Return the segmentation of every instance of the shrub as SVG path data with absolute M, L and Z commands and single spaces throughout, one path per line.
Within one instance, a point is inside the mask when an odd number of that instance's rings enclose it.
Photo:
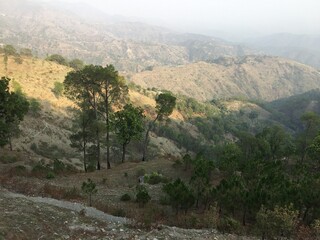
M 150 174 L 145 174 L 144 177 L 145 184 L 146 183 L 153 185 L 158 184 L 162 182 L 167 182 L 167 180 L 162 174 L 155 172 L 154 172 Z
M 64 88 L 64 84 L 60 82 L 54 82 L 54 88 L 52 90 L 53 94 L 54 93 L 56 97 L 59 97 L 63 95 Z
M 263 205 L 256 216 L 258 230 L 262 235 L 263 238 L 272 238 L 280 236 L 288 237 L 292 234 L 297 223 L 298 213 L 293 207 L 292 203 L 291 205 L 283 207 L 276 206 L 273 210 L 266 209 Z
M 53 171 L 56 173 L 62 172 L 66 170 L 66 168 L 65 164 L 61 161 L 57 159 L 55 159 L 53 165 Z
M 137 191 L 136 197 L 136 201 L 138 202 L 140 207 L 144 207 L 146 203 L 148 203 L 151 199 L 151 198 L 145 186 L 141 185 L 138 185 L 136 189 Z
M 21 165 L 17 165 L 19 166 L 12 167 L 9 171 L 10 176 L 23 176 L 27 174 L 27 170 L 25 166 Z
M 87 182 L 82 182 L 82 186 L 81 188 L 84 193 L 88 195 L 88 198 L 89 206 L 92 206 L 92 195 L 96 193 L 97 193 L 96 184 L 89 178 L 88 177 Z
M 123 194 L 120 198 L 121 201 L 130 201 L 131 200 L 131 196 L 127 193 Z
M 4 164 L 8 164 L 17 162 L 18 160 L 18 158 L 16 156 L 4 155 L 0 157 L 0 162 Z
M 217 229 L 221 232 L 235 233 L 239 233 L 241 226 L 240 222 L 230 217 L 224 217 L 220 219 L 217 224 Z
M 67 60 L 62 56 L 58 54 L 53 54 L 46 58 L 47 61 L 52 61 L 58 63 L 58 64 L 67 66 L 68 64 Z
M 41 161 L 40 161 L 33 166 L 31 171 L 32 173 L 37 175 L 46 176 L 51 170 L 50 166 L 47 163 L 46 165 L 42 159 Z
M 80 70 L 83 69 L 84 65 L 84 62 L 82 60 L 78 59 L 74 59 L 70 61 L 69 64 L 70 67 L 76 70 Z
M 22 95 L 23 95 L 22 87 L 19 82 L 18 82 L 14 80 L 12 82 L 12 86 L 15 93 Z
M 29 113 L 30 111 L 31 115 L 36 116 L 38 116 L 40 111 L 41 111 L 41 106 L 40 102 L 36 99 L 35 98 L 31 98 L 29 101 Z
M 55 178 L 55 174 L 51 171 L 49 172 L 48 172 L 46 177 L 47 179 L 51 179 Z
M 6 56 L 7 55 L 15 55 L 17 54 L 17 50 L 11 45 L 5 45 L 3 48 L 3 50 Z
M 315 237 L 315 239 L 320 239 L 320 221 L 318 218 L 317 221 L 316 219 L 312 225 L 312 229 L 314 233 Z

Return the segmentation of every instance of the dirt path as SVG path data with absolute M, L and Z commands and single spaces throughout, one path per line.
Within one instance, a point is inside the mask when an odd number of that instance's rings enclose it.
M 1 190 L 3 191 L 0 191 L 0 197 L 5 196 L 5 197 L 16 198 L 24 198 L 36 203 L 45 203 L 54 206 L 74 211 L 78 213 L 82 212 L 85 213 L 85 216 L 93 218 L 99 220 L 103 221 L 116 223 L 127 224 L 130 222 L 127 218 L 113 216 L 105 213 L 94 208 L 90 207 L 88 207 L 80 203 L 68 202 L 69 201 L 58 200 L 50 198 L 42 197 L 34 197 L 22 195 L 23 194 L 13 193 L 5 190 Z
M 176 227 L 161 226 L 161 228 L 148 231 L 141 229 L 133 228 L 128 225 L 129 220 L 125 218 L 115 217 L 79 203 L 74 203 L 48 198 L 26 196 L 24 195 L 10 192 L 0 187 L 0 240 L 46 239 L 78 239 L 101 239 L 156 240 L 178 240 L 187 239 L 200 240 L 204 239 L 217 240 L 222 240 L 239 239 L 248 240 L 253 238 L 241 237 L 228 234 L 221 234 L 213 229 L 201 230 L 176 228 Z M 85 208 L 85 215 L 80 213 Z

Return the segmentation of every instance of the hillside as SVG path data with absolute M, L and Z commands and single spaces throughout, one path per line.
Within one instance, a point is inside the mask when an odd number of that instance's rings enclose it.
M 60 5 L 43 4 L 32 1 L 15 0 L 9 2 L 0 1 L 0 44 L 11 44 L 32 49 L 34 53 L 40 56 L 57 53 L 70 58 L 79 58 L 84 60 L 88 63 L 99 64 L 113 64 L 121 71 L 138 72 L 148 67 L 165 65 L 174 66 L 188 63 L 192 61 L 213 59 L 222 56 L 237 56 L 254 52 L 246 48 L 209 37 L 198 35 L 176 33 L 176 32 L 158 27 L 140 23 L 106 20 L 101 18 L 95 20 L 84 18 L 79 10 L 86 7 L 76 6 L 74 12 L 69 4 L 67 8 Z M 94 10 L 90 9 L 90 15 L 94 17 Z M 101 16 L 101 12 L 97 12 L 95 16 Z
M 293 61 L 278 57 L 262 56 L 246 56 L 237 58 L 222 58 L 209 62 L 201 62 L 175 67 L 159 67 L 155 68 L 151 71 L 146 71 L 133 75 L 130 80 L 146 88 L 170 89 L 172 92 L 179 93 L 204 101 L 221 98 L 236 97 L 243 97 L 251 99 L 260 99 L 269 101 L 305 92 L 320 87 L 320 73 L 314 68 Z
M 12 79 L 11 84 L 12 89 L 18 86 L 29 99 L 35 99 L 41 104 L 41 110 L 38 115 L 28 114 L 20 126 L 22 133 L 19 138 L 13 140 L 14 150 L 22 150 L 32 154 L 38 154 L 33 147 L 43 148 L 43 151 L 48 151 L 47 155 L 52 157 L 56 154 L 57 157 L 61 156 L 75 163 L 79 163 L 79 157 L 70 146 L 69 136 L 70 134 L 73 103 L 64 96 L 58 97 L 53 93 L 54 82 L 63 82 L 66 74 L 73 69 L 51 62 L 36 58 L 22 57 L 22 64 L 16 62 L 14 57 L 9 57 L 6 72 L 4 62 L 0 61 L 0 76 L 6 76 Z M 152 134 L 151 139 L 151 149 L 155 149 L 155 155 L 159 156 L 168 155 L 179 156 L 183 149 L 178 148 L 172 140 Z M 137 91 L 129 90 L 130 98 L 133 104 L 145 108 L 148 116 L 154 114 L 155 101 L 154 98 L 157 93 L 151 92 L 148 97 Z M 137 142 L 133 147 L 129 149 L 131 155 L 127 158 L 134 159 L 140 157 L 139 150 L 139 145 Z M 171 120 L 179 122 L 185 120 L 181 113 L 175 110 L 172 115 Z M 4 56 L 0 54 L 0 59 Z M 114 154 L 118 154 L 117 150 Z M 158 149 L 161 145 L 161 150 Z

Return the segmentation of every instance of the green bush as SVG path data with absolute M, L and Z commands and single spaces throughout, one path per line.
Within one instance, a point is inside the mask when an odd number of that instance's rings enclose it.
M 48 172 L 46 177 L 47 179 L 51 179 L 55 178 L 55 174 L 51 171 L 49 172 Z
M 53 165 L 53 171 L 56 173 L 62 172 L 66 170 L 66 165 L 61 161 L 57 159 L 55 159 Z
M 17 54 L 17 50 L 13 47 L 15 46 L 9 45 L 5 45 L 3 48 L 3 50 L 5 54 L 5 55 L 9 56 L 10 55 L 15 55 Z
M 127 193 L 123 194 L 120 198 L 121 201 L 130 201 L 131 200 L 131 196 Z
M 298 211 L 294 209 L 292 203 L 291 205 L 283 207 L 276 206 L 273 210 L 266 209 L 263 205 L 257 214 L 256 218 L 258 231 L 263 235 L 261 237 L 270 239 L 281 236 L 289 238 L 292 234 L 294 230 L 297 223 L 298 215 Z
M 316 219 L 312 225 L 312 229 L 314 233 L 315 237 L 315 239 L 320 239 L 320 221 L 318 218 L 317 221 Z
M 52 61 L 58 63 L 58 64 L 67 66 L 68 64 L 67 60 L 62 56 L 58 54 L 53 54 L 46 58 L 47 61 Z
M 136 197 L 136 201 L 138 202 L 140 207 L 144 207 L 146 203 L 148 203 L 151 199 L 151 198 L 145 186 L 141 185 L 138 185 L 136 189 L 137 191 Z
M 69 64 L 70 67 L 76 70 L 80 70 L 84 68 L 84 62 L 82 60 L 78 59 L 74 59 L 70 61 Z
M 240 228 L 241 230 L 241 226 L 240 222 L 230 217 L 224 217 L 220 219 L 217 224 L 217 228 L 220 232 L 235 233 L 239 233 Z
M 88 200 L 89 206 L 92 206 L 92 195 L 96 193 L 97 193 L 98 190 L 96 188 L 96 184 L 89 178 L 88 177 L 87 181 L 82 183 L 82 187 L 81 188 L 84 193 L 88 195 Z
M 63 95 L 64 89 L 64 84 L 60 82 L 54 82 L 54 89 L 53 87 L 52 92 L 56 95 L 54 96 L 59 97 Z
M 154 172 L 150 174 L 145 174 L 144 177 L 144 182 L 152 185 L 158 184 L 164 182 L 164 183 L 167 182 L 167 178 L 165 178 L 162 174 L 155 172 Z
M 40 102 L 36 99 L 35 98 L 31 98 L 29 101 L 29 113 L 31 113 L 31 115 L 36 116 L 38 116 L 41 110 L 41 106 Z

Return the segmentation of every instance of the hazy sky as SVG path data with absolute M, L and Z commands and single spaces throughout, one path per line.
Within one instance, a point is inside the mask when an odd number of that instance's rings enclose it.
M 81 0 L 102 9 L 109 14 L 137 17 L 152 20 L 156 23 L 174 27 L 184 30 L 218 30 L 228 32 L 260 32 L 264 34 L 279 32 L 304 33 L 311 33 L 320 34 L 320 0 Z M 71 2 L 77 0 L 67 0 Z

